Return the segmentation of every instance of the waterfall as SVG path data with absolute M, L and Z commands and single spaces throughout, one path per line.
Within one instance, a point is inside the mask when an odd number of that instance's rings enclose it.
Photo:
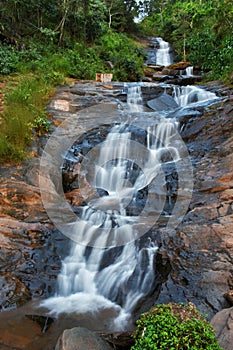
M 193 76 L 193 66 L 190 66 L 186 68 L 185 71 L 185 75 L 189 76 Z
M 143 110 L 143 104 L 142 106 L 143 101 L 142 100 L 141 89 L 140 85 L 136 84 L 138 85 L 132 84 L 134 85 L 128 85 L 127 101 L 127 105 L 130 112 L 142 112 Z
M 173 139 L 177 127 L 176 122 L 168 119 L 162 119 L 146 127 L 145 145 L 139 145 L 132 140 L 132 125 L 126 123 L 114 125 L 107 136 L 105 141 L 100 146 L 97 165 L 90 176 L 86 174 L 87 180 L 95 187 L 99 194 L 96 198 L 89 200 L 81 209 L 81 220 L 77 220 L 75 228 L 84 243 L 83 245 L 73 242 L 69 255 L 63 260 L 61 271 L 59 275 L 56 295 L 42 302 L 41 305 L 50 309 L 52 314 L 96 312 L 102 309 L 114 309 L 114 323 L 110 328 L 117 330 L 125 329 L 133 312 L 140 300 L 144 298 L 154 290 L 156 283 L 155 259 L 158 247 L 156 242 L 150 236 L 141 238 L 137 236 L 138 222 L 134 222 L 137 212 L 137 201 L 142 197 L 148 186 L 155 197 L 163 204 L 165 182 L 160 180 L 162 166 L 170 161 L 177 162 L 180 158 L 179 152 L 174 145 Z M 139 87 L 133 86 L 128 89 L 128 103 L 131 110 L 136 111 L 138 101 L 141 109 L 142 98 Z M 154 216 L 155 206 L 149 198 L 140 210 L 143 214 L 139 226 L 146 225 L 149 219 Z M 135 160 L 131 157 L 136 147 L 138 152 L 143 149 L 142 155 Z M 119 236 L 122 237 L 122 245 L 114 246 Z M 143 165 L 143 172 L 138 165 L 140 161 Z
M 173 63 L 171 51 L 171 47 L 169 43 L 165 41 L 160 37 L 150 37 L 149 40 L 149 46 L 147 50 L 148 57 L 145 64 L 150 65 L 150 64 L 155 65 L 168 66 Z
M 168 66 L 172 64 L 172 61 L 170 51 L 170 44 L 162 39 L 163 38 L 157 38 L 158 44 L 159 44 L 159 48 L 157 49 L 156 56 L 156 64 L 159 65 L 164 66 Z
M 202 102 L 213 100 L 217 98 L 216 94 L 205 90 L 195 86 L 184 86 L 180 87 L 178 86 L 174 86 L 173 89 L 173 96 L 176 102 L 180 107 L 184 107 L 194 103 L 200 103 L 198 102 L 204 103 Z
M 193 74 L 194 67 L 192 66 L 187 67 L 186 69 L 180 70 L 180 75 L 187 77 L 191 77 L 195 74 Z

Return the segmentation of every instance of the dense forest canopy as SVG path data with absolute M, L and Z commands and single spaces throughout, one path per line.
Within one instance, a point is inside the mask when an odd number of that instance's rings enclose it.
M 105 41 L 117 40 L 113 33 L 132 35 L 146 35 L 161 36 L 173 44 L 178 60 L 186 59 L 194 64 L 201 64 L 203 69 L 212 70 L 217 77 L 229 74 L 232 68 L 233 9 L 232 0 L 143 0 L 51 0 L 0 0 L 0 36 L 1 44 L 11 45 L 17 50 L 24 50 L 37 45 L 49 46 L 53 45 L 62 48 L 72 48 L 78 43 L 86 46 L 102 45 Z M 141 22 L 135 21 L 135 18 L 144 18 Z M 127 44 L 127 40 L 123 40 L 122 44 Z M 105 37 L 109 33 L 109 40 Z M 102 58 L 98 51 L 97 56 Z M 184 49 L 186 54 L 184 58 Z
M 70 39 L 92 42 L 104 33 L 108 26 L 119 31 L 125 31 L 134 30 L 134 16 L 137 16 L 140 5 L 134 0 L 125 1 L 119 0 L 107 0 L 103 1 L 99 0 L 33 0 L 29 1 L 25 0 L 4 0 L 0 2 L 1 9 L 0 28 L 1 36 L 11 42 L 17 43 L 20 39 L 24 39 L 45 34 L 52 36 L 61 44 Z

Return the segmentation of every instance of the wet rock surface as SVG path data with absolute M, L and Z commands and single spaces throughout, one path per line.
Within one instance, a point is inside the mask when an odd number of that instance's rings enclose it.
M 230 306 L 230 301 L 223 297 L 225 293 L 233 289 L 232 267 L 233 263 L 233 111 L 233 99 L 231 90 L 217 81 L 204 87 L 225 98 L 209 107 L 187 109 L 187 112 L 176 112 L 180 122 L 181 134 L 187 145 L 193 165 L 194 187 L 193 196 L 189 209 L 181 225 L 174 230 L 158 229 L 155 234 L 160 246 L 159 250 L 161 265 L 169 263 L 171 270 L 167 280 L 163 284 L 157 300 L 151 296 L 150 303 L 184 302 L 191 301 L 197 306 L 198 310 L 208 315 L 209 320 L 219 311 Z M 2 311 L 25 304 L 31 298 L 46 297 L 54 293 L 56 288 L 56 279 L 61 267 L 61 259 L 69 252 L 69 240 L 55 229 L 50 221 L 41 201 L 39 185 L 39 157 L 29 160 L 20 166 L 14 167 L 6 165 L 1 167 L 0 190 L 0 281 L 1 289 L 0 300 Z M 60 88 L 48 107 L 55 127 L 85 107 L 90 107 L 96 104 L 112 104 L 121 106 L 127 101 L 123 83 L 114 83 L 107 85 L 89 82 L 75 84 L 70 87 L 65 86 Z M 62 319 L 56 333 L 54 324 L 44 335 L 35 319 L 25 318 L 25 314 L 37 314 L 34 306 L 29 310 L 14 310 L 2 313 L 0 319 L 1 332 L 0 341 L 1 349 L 53 349 L 58 337 L 68 323 Z M 74 205 L 79 205 L 85 198 L 89 190 L 87 185 L 87 192 L 76 191 L 70 188 L 66 195 L 68 201 Z M 159 86 L 151 86 L 147 89 L 143 87 L 144 104 L 149 100 L 157 97 L 164 90 Z M 25 335 L 21 327 L 22 319 L 31 331 L 31 335 Z M 88 319 L 83 322 L 82 318 L 72 325 L 88 326 Z M 16 336 L 13 337 L 10 327 L 14 327 Z M 47 312 L 37 312 L 44 317 Z M 36 153 L 41 156 L 41 147 Z M 33 337 L 38 341 L 32 341 Z
M 107 342 L 106 342 L 102 339 L 96 334 L 95 334 L 89 330 L 81 327 L 76 327 L 78 328 L 74 328 L 67 330 L 65 330 L 58 340 L 55 350 L 83 350 L 84 348 L 87 350 L 93 350 L 91 349 L 100 350 L 110 350 L 112 349 Z
M 232 134 L 233 126 L 232 116 L 233 110 L 233 99 L 230 91 L 229 96 L 219 104 L 205 109 L 201 116 L 186 116 L 184 127 L 181 134 L 187 145 L 193 165 L 194 191 L 189 210 L 185 216 L 182 224 L 174 231 L 161 233 L 161 241 L 164 254 L 170 256 L 172 271 L 168 280 L 164 285 L 157 302 L 165 302 L 172 300 L 179 302 L 187 300 L 193 301 L 201 312 L 207 314 L 209 319 L 218 311 L 225 307 L 229 306 L 229 302 L 224 298 L 224 293 L 233 288 L 232 266 L 233 262 L 233 217 L 232 213 L 233 159 L 233 138 Z

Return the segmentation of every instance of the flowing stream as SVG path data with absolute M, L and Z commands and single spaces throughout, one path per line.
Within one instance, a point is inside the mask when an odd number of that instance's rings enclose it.
M 149 237 L 141 245 L 141 237 L 147 230 L 147 226 L 156 209 L 154 200 L 162 210 L 167 196 L 162 168 L 166 162 L 171 163 L 171 153 L 174 163 L 180 159 L 179 151 L 172 143 L 173 136 L 176 134 L 177 122 L 163 118 L 155 121 L 145 128 L 143 138 L 145 145 L 141 146 L 140 142 L 130 141 L 134 132 L 134 126 L 128 122 L 114 125 L 100 148 L 98 165 L 94 170 L 95 187 L 100 195 L 81 208 L 81 220 L 77 222 L 76 229 L 85 245 L 73 243 L 69 256 L 64 259 L 58 279 L 57 292 L 55 296 L 44 301 L 42 305 L 48 307 L 55 314 L 74 312 L 80 313 L 97 311 L 102 308 L 111 308 L 115 310 L 116 314 L 113 327 L 118 330 L 125 328 L 130 317 L 138 302 L 153 290 L 155 282 L 155 261 L 157 248 L 157 243 Z M 128 87 L 127 111 L 141 114 L 142 100 L 140 85 Z M 141 159 L 137 159 L 137 164 L 132 157 L 135 151 L 140 152 L 142 147 Z M 137 227 L 144 224 L 146 228 L 141 231 Z M 148 185 L 150 189 L 151 198 L 147 197 Z M 140 213 L 140 224 L 137 218 Z M 101 249 L 95 246 L 107 247 Z M 119 247 L 114 247 L 115 243 Z M 139 166 L 140 161 L 143 165 Z
M 157 278 L 156 264 L 158 245 L 152 234 L 143 235 L 149 232 L 160 215 L 168 220 L 172 218 L 171 212 L 178 209 L 173 205 L 179 194 L 177 189 L 178 183 L 175 179 L 184 154 L 183 146 L 177 137 L 177 130 L 178 124 L 176 120 L 163 117 L 158 117 L 158 113 L 143 113 L 143 101 L 140 85 L 133 84 L 128 86 L 127 97 L 126 119 L 123 123 L 117 122 L 112 126 L 104 142 L 100 143 L 97 154 L 98 162 L 93 169 L 89 163 L 89 159 L 83 161 L 82 166 L 86 169 L 85 178 L 95 189 L 99 194 L 80 207 L 80 218 L 77 222 L 75 228 L 84 245 L 73 242 L 69 255 L 62 261 L 62 268 L 58 278 L 56 295 L 42 302 L 41 305 L 48 308 L 52 314 L 97 312 L 103 309 L 109 309 L 114 311 L 111 328 L 115 330 L 126 329 L 132 315 L 137 307 L 138 303 L 154 292 Z M 205 96 L 205 91 L 194 87 L 174 88 L 174 97 L 179 106 L 185 106 L 190 103 L 215 97 L 210 93 Z M 181 177 L 180 185 L 187 189 L 188 179 Z M 143 128 L 136 125 L 139 121 L 143 124 Z M 175 216 L 182 216 L 177 210 Z M 182 202 L 185 194 L 182 193 Z

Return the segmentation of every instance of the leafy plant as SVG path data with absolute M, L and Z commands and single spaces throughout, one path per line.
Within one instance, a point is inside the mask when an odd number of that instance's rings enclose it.
M 46 113 L 42 113 L 36 117 L 33 121 L 28 124 L 29 127 L 35 130 L 38 136 L 40 136 L 44 134 L 45 133 L 49 132 L 51 123 L 50 122 L 47 117 Z
M 19 56 L 16 51 L 12 46 L 6 45 L 0 45 L 0 74 L 4 74 L 4 75 L 12 73 L 16 71 L 18 62 L 19 60 Z
M 145 53 L 142 48 L 139 47 L 124 34 L 122 33 L 117 33 L 111 30 L 109 30 L 106 34 L 102 36 L 100 40 L 98 49 L 100 58 L 105 62 L 107 61 L 111 61 L 114 67 L 112 71 L 115 80 L 126 81 L 135 81 L 140 80 L 143 73 L 143 65 L 145 58 Z
M 158 305 L 152 308 L 149 312 L 142 314 L 140 318 L 137 322 L 137 328 L 135 334 L 135 344 L 130 350 L 156 350 L 160 349 L 169 350 L 222 350 L 217 341 L 212 327 L 196 309 L 194 305 L 190 303 L 187 306 L 179 304 L 171 303 L 170 304 Z

